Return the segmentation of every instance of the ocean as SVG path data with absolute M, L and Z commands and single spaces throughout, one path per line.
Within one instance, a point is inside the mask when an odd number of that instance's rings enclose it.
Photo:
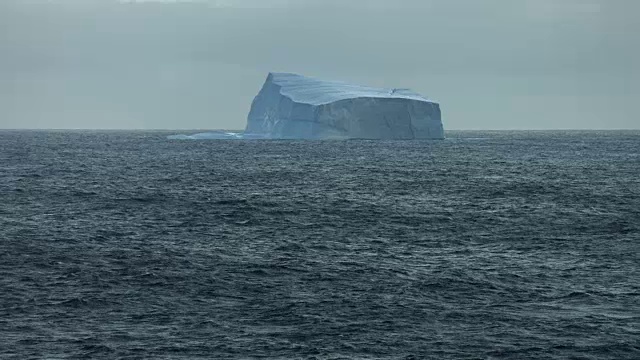
M 167 140 L 171 132 L 117 131 L 15 131 L 0 131 L 0 359 L 10 359 L 512 359 L 640 359 L 640 131 L 449 131 L 445 141 L 361 141 Z

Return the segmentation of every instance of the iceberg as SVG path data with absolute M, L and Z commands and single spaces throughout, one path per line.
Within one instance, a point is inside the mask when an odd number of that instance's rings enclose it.
M 253 101 L 248 118 L 245 133 L 245 137 L 275 139 L 444 139 L 444 133 L 439 104 L 408 89 L 389 89 L 368 87 L 335 81 L 327 81 L 290 73 L 269 73 L 263 87 Z
M 199 133 L 191 135 L 186 135 L 182 134 L 166 136 L 170 140 L 201 140 L 224 139 L 242 139 L 243 137 L 242 133 L 228 132 L 208 132 L 204 133 Z

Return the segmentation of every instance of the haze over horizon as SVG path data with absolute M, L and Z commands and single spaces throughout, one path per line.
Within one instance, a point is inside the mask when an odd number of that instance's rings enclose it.
M 57 0 L 4 0 L 0 5 L 0 128 L 169 129 L 243 129 L 251 102 L 270 71 L 291 72 L 373 86 L 410 88 L 441 103 L 445 129 L 640 129 L 640 122 L 633 110 L 640 95 L 640 49 L 638 45 L 640 1 L 627 0 L 354 0 L 349 2 L 334 0 Z

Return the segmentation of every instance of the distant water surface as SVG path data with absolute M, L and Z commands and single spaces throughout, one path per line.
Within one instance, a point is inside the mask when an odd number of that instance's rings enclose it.
M 448 132 L 446 141 L 245 141 L 239 140 L 171 141 L 164 132 L 0 131 L 0 358 L 209 359 L 281 358 L 342 359 L 502 358 L 519 359 L 640 359 L 640 132 Z

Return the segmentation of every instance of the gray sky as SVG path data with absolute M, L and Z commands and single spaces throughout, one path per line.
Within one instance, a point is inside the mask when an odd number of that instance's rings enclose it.
M 640 120 L 633 109 L 640 98 L 640 0 L 202 0 L 198 1 L 142 0 L 0 0 L 0 128 L 63 128 L 244 129 L 249 107 L 269 71 L 284 71 L 375 86 L 411 88 L 441 103 L 445 129 L 577 129 L 640 128 Z

